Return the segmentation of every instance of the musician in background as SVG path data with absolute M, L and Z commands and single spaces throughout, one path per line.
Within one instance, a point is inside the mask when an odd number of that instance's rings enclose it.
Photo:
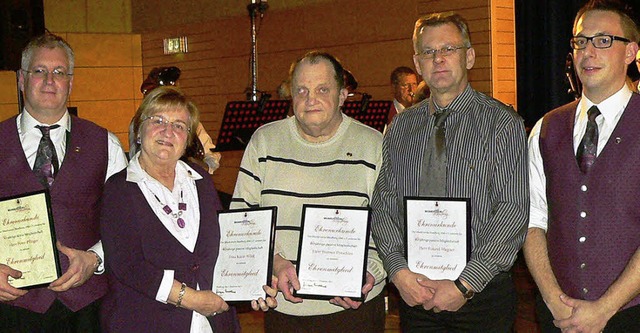
M 394 97 L 393 104 L 394 102 L 394 107 L 389 113 L 387 124 L 390 124 L 396 114 L 403 112 L 407 108 L 415 104 L 414 97 L 418 87 L 418 81 L 416 72 L 408 67 L 402 66 L 394 69 L 390 77 L 391 90 Z

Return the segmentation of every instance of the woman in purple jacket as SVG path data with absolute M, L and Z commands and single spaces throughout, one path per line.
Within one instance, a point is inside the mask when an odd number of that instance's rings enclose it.
M 210 176 L 197 166 L 188 164 L 179 160 L 193 136 L 199 117 L 196 107 L 175 87 L 160 87 L 148 93 L 133 119 L 138 151 L 126 169 L 110 178 L 105 185 L 101 218 L 101 230 L 107 268 L 110 275 L 110 292 L 102 302 L 101 319 L 102 327 L 107 332 L 236 332 L 240 330 L 235 311 L 230 311 L 226 302 L 212 291 L 213 272 L 218 254 L 219 232 L 216 213 L 222 207 Z M 252 301 L 253 308 L 265 311 L 276 306 L 274 290 L 265 286 L 265 290 L 271 297 Z

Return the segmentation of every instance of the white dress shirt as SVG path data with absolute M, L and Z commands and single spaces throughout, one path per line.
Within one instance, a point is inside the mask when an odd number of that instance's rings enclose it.
M 529 158 L 530 202 L 530 213 L 529 228 L 537 227 L 546 231 L 548 226 L 548 210 L 546 194 L 546 179 L 539 143 L 540 130 L 543 119 L 540 119 L 531 131 L 529 139 L 529 148 L 528 152 Z M 597 156 L 601 153 L 608 141 L 632 95 L 632 91 L 625 85 L 617 92 L 597 105 L 601 113 L 596 119 L 598 127 L 598 133 Z M 585 132 L 588 120 L 587 112 L 594 103 L 589 100 L 586 96 L 582 95 L 581 99 L 577 106 L 575 116 L 575 124 L 573 130 L 573 146 L 575 154 Z
M 405 110 L 405 106 L 402 104 L 396 99 L 394 99 L 393 102 L 394 105 L 398 114 L 401 113 Z
M 170 190 L 142 169 L 139 162 L 140 151 L 131 160 L 127 169 L 127 181 L 137 183 L 147 202 L 166 229 L 190 252 L 194 251 L 198 236 L 200 220 L 200 210 L 197 190 L 195 181 L 203 178 L 184 161 L 178 161 L 175 168 L 174 189 Z M 156 300 L 166 304 L 174 281 L 174 270 L 164 270 L 164 274 L 156 296 Z M 190 333 L 211 333 L 212 329 L 207 318 L 193 310 Z M 185 220 L 185 228 L 180 228 L 177 224 L 177 219 L 170 214 L 164 213 L 163 206 L 168 205 L 174 213 L 180 212 L 177 204 L 181 202 L 186 203 L 187 207 L 180 217 Z
M 37 153 L 38 146 L 42 137 L 42 133 L 36 126 L 40 125 L 45 126 L 55 125 L 41 123 L 31 116 L 25 108 L 16 121 L 20 141 L 27 160 L 31 169 L 33 169 Z M 105 181 L 114 174 L 124 169 L 127 165 L 127 160 L 121 145 L 117 137 L 112 133 L 108 131 L 108 163 Z M 65 112 L 61 119 L 55 123 L 61 127 L 50 131 L 50 136 L 55 148 L 59 163 L 58 168 L 62 163 L 66 154 L 67 137 L 66 133 L 71 131 L 71 119 L 69 113 Z M 96 269 L 96 274 L 102 274 L 104 271 L 104 253 L 101 241 L 99 241 L 89 249 L 94 252 L 103 259 L 103 263 Z

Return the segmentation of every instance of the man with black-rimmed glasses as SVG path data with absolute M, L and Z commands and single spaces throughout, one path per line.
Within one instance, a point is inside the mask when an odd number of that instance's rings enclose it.
M 100 332 L 98 316 L 99 299 L 106 294 L 108 286 L 102 262 L 104 258 L 99 233 L 99 205 L 104 183 L 108 177 L 126 167 L 126 158 L 117 137 L 105 129 L 85 120 L 71 116 L 67 110 L 67 101 L 72 88 L 74 68 L 74 54 L 68 43 L 58 36 L 48 33 L 32 40 L 23 51 L 18 85 L 24 96 L 24 110 L 18 115 L 0 123 L 0 199 L 46 189 L 50 193 L 57 247 L 62 276 L 44 287 L 27 290 L 15 288 L 8 283 L 9 276 L 17 280 L 23 273 L 6 262 L 0 263 L 0 332 Z M 8 227 L 0 225 L 1 232 Z
M 537 301 L 538 318 L 543 332 L 637 332 L 640 315 L 640 250 L 640 206 L 637 201 L 640 196 L 640 177 L 637 169 L 640 162 L 640 96 L 632 92 L 625 83 L 627 68 L 635 59 L 638 48 L 639 29 L 629 15 L 631 9 L 616 1 L 591 1 L 580 9 L 574 21 L 573 36 L 570 40 L 577 72 L 583 87 L 581 99 L 563 106 L 545 115 L 532 130 L 529 141 L 529 168 L 531 201 L 529 229 L 524 248 L 525 257 L 530 271 L 539 288 L 540 296 Z

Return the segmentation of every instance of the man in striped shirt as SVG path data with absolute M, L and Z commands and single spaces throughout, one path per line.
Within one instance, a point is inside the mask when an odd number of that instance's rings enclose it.
M 415 52 L 414 63 L 430 89 L 431 97 L 399 114 L 393 122 L 383 141 L 383 162 L 372 200 L 373 214 L 373 235 L 391 281 L 396 285 L 402 298 L 400 313 L 402 332 L 480 331 L 491 332 L 508 332 L 513 324 L 516 312 L 516 300 L 515 289 L 509 271 L 525 238 L 528 204 L 528 192 L 526 150 L 526 137 L 522 120 L 511 108 L 471 88 L 468 82 L 468 70 L 474 66 L 475 52 L 471 46 L 467 25 L 459 15 L 452 13 L 439 13 L 423 17 L 416 22 L 413 38 Z M 470 259 L 457 280 L 433 280 L 409 270 L 405 255 L 403 198 L 409 196 L 429 196 L 471 199 L 471 231 L 472 244 Z M 444 123 L 444 160 L 433 158 L 436 150 L 435 117 L 436 112 L 447 112 L 448 116 Z

